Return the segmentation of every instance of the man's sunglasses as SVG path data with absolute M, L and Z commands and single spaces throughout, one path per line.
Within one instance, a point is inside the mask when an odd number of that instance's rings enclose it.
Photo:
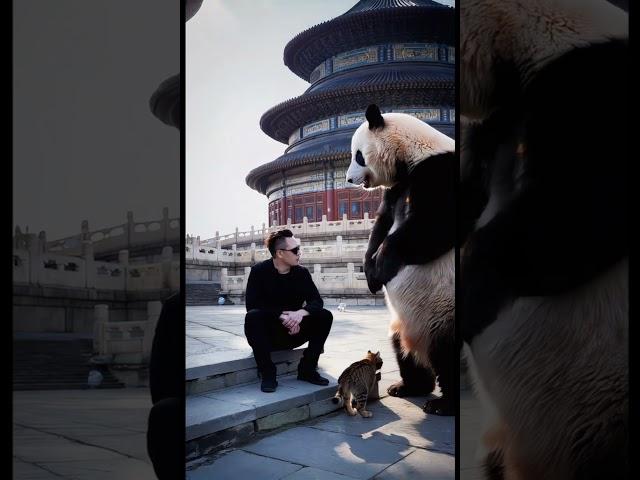
M 285 251 L 291 252 L 295 255 L 297 255 L 300 249 L 300 246 L 297 246 L 293 248 L 288 250 L 286 249 L 281 249 Z

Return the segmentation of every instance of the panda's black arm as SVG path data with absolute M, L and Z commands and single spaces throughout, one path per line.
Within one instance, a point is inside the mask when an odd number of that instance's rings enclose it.
M 417 166 L 410 174 L 409 201 L 409 211 L 403 223 L 385 239 L 376 257 L 377 278 L 384 283 L 393 278 L 402 265 L 425 264 L 441 256 L 453 248 L 455 244 L 456 228 L 455 193 L 455 154 L 452 152 L 431 157 Z
M 375 274 L 375 260 L 374 256 L 387 235 L 393 224 L 394 218 L 394 206 L 399 198 L 405 190 L 406 185 L 397 185 L 386 190 L 382 200 L 376 213 L 376 221 L 371 231 L 365 256 L 364 269 L 370 291 L 374 294 L 381 289 L 382 283 L 377 280 Z

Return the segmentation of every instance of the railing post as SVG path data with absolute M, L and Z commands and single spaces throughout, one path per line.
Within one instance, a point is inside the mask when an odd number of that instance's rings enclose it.
M 353 288 L 354 282 L 354 263 L 349 262 L 348 264 L 347 262 L 347 276 L 345 288 Z
M 37 241 L 28 241 L 29 263 L 29 283 L 31 284 L 38 285 L 40 282 L 42 272 L 44 267 L 43 264 L 43 257 L 41 252 Z
M 162 307 L 162 303 L 159 301 L 147 301 L 147 322 L 145 329 L 143 340 L 143 362 L 149 362 L 150 358 L 155 331 Z
M 109 353 L 109 348 L 105 343 L 104 332 L 106 323 L 109 321 L 109 306 L 105 304 L 99 304 L 94 306 L 93 344 L 93 351 L 101 354 L 105 354 Z
M 247 285 L 249 276 L 250 275 L 251 267 L 244 267 L 244 271 L 243 282 L 242 286 L 243 294 L 246 292 Z
M 118 253 L 118 262 L 123 265 L 124 285 L 124 290 L 127 292 L 129 283 L 129 250 L 120 250 Z
M 339 260 L 343 259 L 342 258 L 342 240 L 344 239 L 340 235 L 336 237 L 336 254 Z
M 96 286 L 96 276 L 97 274 L 95 264 L 94 251 L 92 242 L 89 240 L 84 240 L 82 244 L 83 256 L 85 263 L 85 287 L 87 288 L 94 289 Z
M 223 292 L 228 291 L 228 269 L 226 268 L 222 268 L 221 271 L 221 289 Z
M 162 278 L 162 288 L 167 289 L 171 289 L 171 271 L 173 254 L 173 250 L 171 246 L 165 246 L 162 250 L 161 256 L 162 266 L 161 264 Z

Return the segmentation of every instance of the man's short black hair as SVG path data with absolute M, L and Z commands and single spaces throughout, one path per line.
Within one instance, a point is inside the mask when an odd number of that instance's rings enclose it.
M 293 237 L 293 232 L 287 228 L 282 230 L 270 233 L 265 242 L 265 244 L 273 257 L 275 257 L 276 250 L 281 248 L 282 246 L 283 239 Z

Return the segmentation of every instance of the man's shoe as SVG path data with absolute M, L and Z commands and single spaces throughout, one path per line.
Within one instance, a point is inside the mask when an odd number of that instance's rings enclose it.
M 275 392 L 278 383 L 275 378 L 264 378 L 261 383 L 261 391 L 264 392 L 268 393 Z
M 298 374 L 297 379 L 311 383 L 316 385 L 325 386 L 329 384 L 329 380 L 319 375 L 319 373 L 315 370 L 310 371 L 298 370 Z

